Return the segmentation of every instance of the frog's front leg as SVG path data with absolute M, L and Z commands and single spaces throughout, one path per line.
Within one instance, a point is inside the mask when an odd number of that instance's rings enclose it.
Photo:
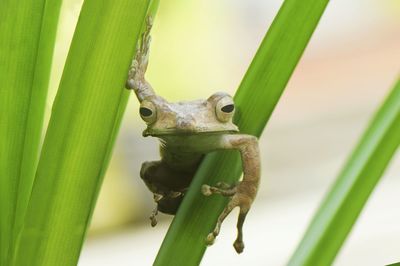
M 130 68 L 128 73 L 128 77 L 126 83 L 126 88 L 134 90 L 137 97 L 140 102 L 147 97 L 155 94 L 150 84 L 146 81 L 145 76 L 148 64 L 149 55 L 149 51 L 151 39 L 150 33 L 152 26 L 152 17 L 148 16 L 146 19 L 146 28 L 141 37 L 141 39 L 136 51 L 136 54 L 133 60 Z
M 220 183 L 215 186 L 203 185 L 202 189 L 202 193 L 207 196 L 214 194 L 220 194 L 224 196 L 230 197 L 230 201 L 218 218 L 217 223 L 214 230 L 208 235 L 206 240 L 209 245 L 213 244 L 215 238 L 219 233 L 221 225 L 226 217 L 235 207 L 239 207 L 240 209 L 237 225 L 238 233 L 236 241 L 234 243 L 234 248 L 240 254 L 244 248 L 242 227 L 246 216 L 256 195 L 258 189 L 260 177 L 260 158 L 259 154 L 258 141 L 256 137 L 250 135 L 238 134 L 228 135 L 222 137 L 220 145 L 220 149 L 236 149 L 240 151 L 243 169 L 243 180 L 234 186 L 229 186 Z

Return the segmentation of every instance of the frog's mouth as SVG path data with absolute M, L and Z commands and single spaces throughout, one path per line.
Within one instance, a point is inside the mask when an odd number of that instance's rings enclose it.
M 168 136 L 188 136 L 203 135 L 224 134 L 231 134 L 236 133 L 239 131 L 237 130 L 228 129 L 224 130 L 195 130 L 197 131 L 189 130 L 178 130 L 174 128 L 175 129 L 164 129 L 161 131 L 156 131 L 149 129 L 145 129 L 142 134 L 144 137 L 151 136 L 157 137 Z

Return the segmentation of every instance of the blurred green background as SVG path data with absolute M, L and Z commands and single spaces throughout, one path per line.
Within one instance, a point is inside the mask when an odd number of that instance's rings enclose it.
M 235 214 L 228 217 L 217 243 L 206 252 L 202 265 L 282 265 L 286 262 L 302 235 L 314 211 L 365 127 L 370 116 L 380 103 L 399 74 L 400 66 L 400 2 L 395 0 L 382 1 L 376 0 L 337 0 L 330 3 L 260 142 L 263 163 L 262 183 L 259 195 L 245 225 L 246 251 L 239 257 L 230 246 L 235 234 Z M 220 90 L 233 94 L 242 78 L 257 48 L 282 1 L 249 0 L 191 1 L 168 0 L 161 2 L 152 34 L 153 38 L 147 77 L 158 94 L 172 101 L 177 100 L 205 98 Z M 142 161 L 159 159 L 157 139 L 142 138 L 141 131 L 146 127 L 139 117 L 137 98 L 131 97 L 111 163 L 102 188 L 91 226 L 88 240 L 85 244 L 79 265 L 151 265 L 171 220 L 170 216 L 160 215 L 160 224 L 151 229 L 148 218 L 153 207 L 152 196 L 138 176 Z M 381 265 L 399 261 L 400 213 L 395 211 L 400 201 L 400 159 L 398 154 L 387 171 L 382 183 L 377 188 L 336 261 L 336 265 Z M 60 25 L 58 30 L 47 111 L 48 118 L 81 5 L 81 0 L 65 0 L 62 8 Z

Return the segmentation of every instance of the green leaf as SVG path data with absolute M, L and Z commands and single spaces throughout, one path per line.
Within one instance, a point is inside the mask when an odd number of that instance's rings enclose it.
M 38 158 L 39 145 L 43 123 L 44 111 L 56 31 L 61 0 L 53 1 L 49 3 L 43 0 L 24 0 L 18 1 L 6 0 L 0 2 L 0 84 L 0 144 L 0 208 L 1 212 L 0 223 L 0 265 L 10 265 L 10 261 L 16 236 L 21 229 L 22 223 L 34 177 Z
M 83 5 L 53 108 L 42 151 L 19 245 L 15 265 L 46 266 L 61 265 L 76 265 L 82 244 L 110 156 L 128 98 L 129 93 L 124 87 L 126 77 L 144 19 L 150 1 L 136 0 L 86 0 Z
M 51 1 L 46 1 L 43 12 L 43 17 L 40 31 L 38 49 L 30 103 L 28 113 L 25 142 L 24 145 L 24 152 L 22 157 L 20 177 L 17 193 L 16 211 L 14 224 L 12 249 L 16 246 L 18 241 L 18 237 L 22 229 L 25 214 L 34 180 L 39 154 L 39 146 L 42 133 L 44 114 L 51 69 L 54 48 L 57 29 L 58 21 L 62 0 L 55 0 Z
M 392 157 L 396 151 L 400 144 L 400 80 L 399 80 L 383 104 L 377 112 L 355 149 L 319 208 L 308 228 L 303 238 L 291 259 L 288 265 L 331 265 L 334 259 L 367 201 L 369 196 L 379 181 Z
M 260 136 L 269 118 L 305 48 L 329 0 L 286 0 L 278 13 L 251 64 L 235 96 L 235 103 L 237 110 L 236 120 L 241 132 Z M 226 204 L 226 199 L 218 196 L 206 198 L 199 192 L 202 184 L 214 184 L 219 181 L 233 182 L 239 179 L 241 172 L 239 154 L 231 152 L 219 152 L 207 155 L 202 163 L 178 212 L 173 221 L 156 258 L 155 265 L 198 265 L 205 251 L 205 237 L 213 228 L 218 216 Z

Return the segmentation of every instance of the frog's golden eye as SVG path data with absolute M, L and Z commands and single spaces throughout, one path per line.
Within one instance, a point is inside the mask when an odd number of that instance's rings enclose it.
M 225 96 L 218 101 L 216 105 L 216 113 L 218 120 L 222 121 L 223 122 L 227 122 L 232 118 L 234 113 L 234 108 L 235 110 L 233 99 L 229 96 Z
M 150 124 L 156 121 L 157 114 L 156 109 L 156 108 L 152 102 L 144 100 L 145 101 L 142 101 L 139 111 L 141 118 L 148 124 Z

